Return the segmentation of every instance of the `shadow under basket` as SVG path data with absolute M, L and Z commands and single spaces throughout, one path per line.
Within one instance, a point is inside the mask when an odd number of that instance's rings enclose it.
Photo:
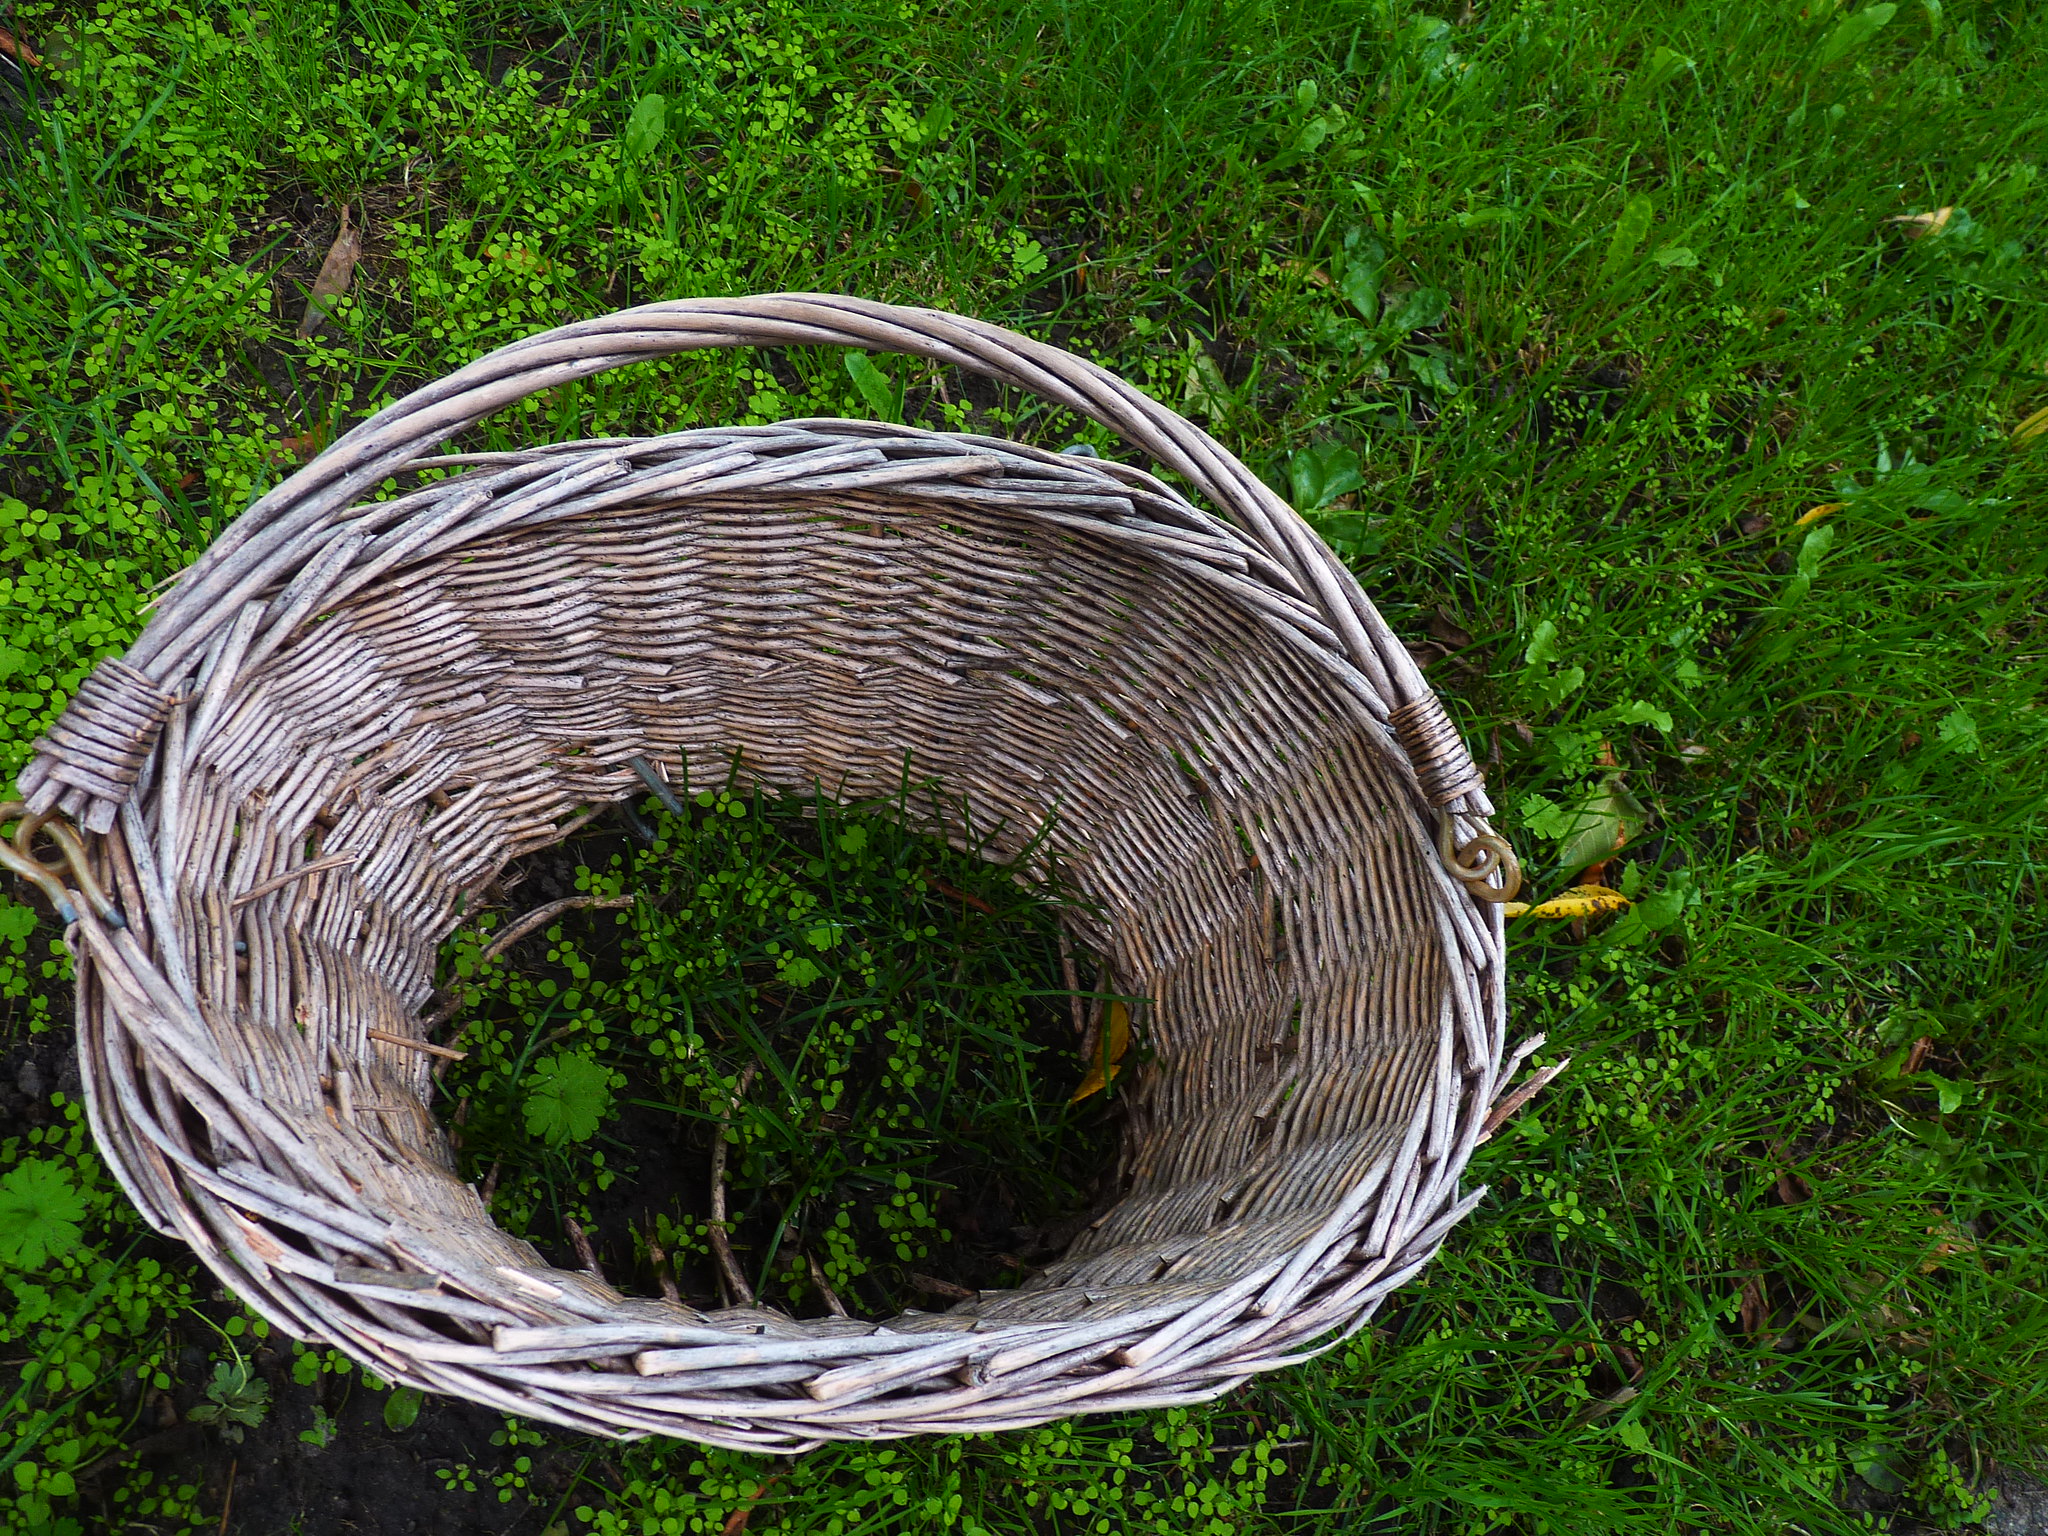
M 1404 648 L 1307 524 L 1204 432 L 1093 364 L 977 320 L 845 298 L 787 295 L 656 303 L 510 345 L 380 412 L 246 511 L 164 596 L 129 653 L 96 669 L 20 779 L 32 816 L 67 816 L 87 830 L 75 923 L 80 1061 L 97 1145 L 139 1209 L 280 1330 L 339 1348 L 384 1378 L 596 1434 L 672 1434 L 736 1448 L 790 1452 L 828 1439 L 1012 1429 L 1077 1412 L 1194 1402 L 1309 1356 L 1362 1325 L 1476 1203 L 1458 1180 L 1503 1093 L 1503 942 L 1499 906 L 1517 878 L 1471 759 Z M 622 1294 L 497 1230 L 430 1112 L 432 1053 L 421 1048 L 438 947 L 506 861 L 552 844 L 593 810 L 644 792 L 643 767 L 688 790 L 687 764 L 787 792 L 887 797 L 908 756 L 1028 878 L 1051 862 L 1085 904 L 1068 925 L 1148 1007 L 1153 1060 L 1128 1075 L 1119 1200 L 1028 1285 L 882 1321 L 792 1318 L 763 1306 L 708 1311 Z M 828 343 L 911 355 L 1028 389 L 1111 428 L 1174 481 L 1108 460 L 874 422 L 813 420 L 430 458 L 452 436 L 517 400 L 630 363 L 700 348 Z M 919 830 L 963 841 L 938 809 Z

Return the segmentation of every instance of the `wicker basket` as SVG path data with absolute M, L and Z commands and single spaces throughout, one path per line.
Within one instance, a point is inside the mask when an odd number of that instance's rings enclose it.
M 739 1448 L 788 1452 L 826 1440 L 1021 1427 L 1071 1413 L 1198 1401 L 1334 1343 L 1423 1265 L 1482 1192 L 1458 1189 L 1470 1152 L 1506 1107 L 1501 919 L 1513 858 L 1487 830 L 1482 779 L 1416 668 L 1344 568 L 1294 513 L 1205 433 L 1091 363 L 968 318 L 835 297 L 788 295 L 657 303 L 510 345 L 382 411 L 250 508 L 172 587 L 125 658 L 101 664 L 20 778 L 34 825 L 64 813 L 94 832 L 74 924 L 80 1059 L 97 1144 L 149 1222 L 186 1240 L 243 1300 L 289 1335 L 337 1346 L 387 1379 L 595 1433 L 677 1435 Z M 1011 856 L 1050 818 L 1062 876 L 1093 900 L 1072 928 L 1148 1006 L 1153 1059 L 1128 1085 L 1121 1199 L 1031 1284 L 880 1323 L 630 1298 L 498 1231 L 427 1109 L 434 1049 L 422 1039 L 438 944 L 507 859 L 548 846 L 594 810 L 714 763 L 786 792 L 889 793 L 909 752 Z M 910 354 L 1033 390 L 1113 429 L 1217 508 L 1124 464 L 873 422 L 818 420 L 421 458 L 504 405 L 627 363 L 699 348 L 820 343 Z M 391 476 L 433 465 L 461 472 L 368 501 Z

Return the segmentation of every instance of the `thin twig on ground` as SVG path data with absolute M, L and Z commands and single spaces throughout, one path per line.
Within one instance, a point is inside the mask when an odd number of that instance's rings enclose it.
M 828 1282 L 821 1266 L 815 1256 L 805 1253 L 811 1282 L 834 1317 L 847 1318 L 850 1314 L 838 1295 Z
M 759 1069 L 759 1063 L 749 1063 L 740 1073 L 725 1116 L 721 1118 L 711 1157 L 709 1239 L 730 1304 L 753 1306 L 757 1300 L 734 1257 L 727 1228 L 727 1205 L 725 1187 L 727 1152 L 726 1133 L 741 1101 Z
M 487 963 L 496 959 L 517 942 L 563 913 L 577 909 L 612 909 L 630 906 L 636 898 L 625 896 L 582 896 L 567 898 L 546 904 L 525 914 L 502 932 L 481 952 L 480 961 Z

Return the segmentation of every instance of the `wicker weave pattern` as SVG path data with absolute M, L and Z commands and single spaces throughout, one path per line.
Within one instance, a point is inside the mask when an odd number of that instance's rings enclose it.
M 1213 1395 L 1363 1322 L 1476 1201 L 1457 1181 L 1504 1081 L 1500 917 L 1445 873 L 1433 807 L 1484 830 L 1482 781 L 1410 660 L 1352 579 L 1297 517 L 1205 434 L 1093 365 L 977 321 L 844 299 L 793 295 L 652 305 L 520 342 L 391 406 L 255 505 L 177 582 L 128 656 L 86 689 L 22 781 L 35 805 L 66 804 L 106 831 L 97 854 L 131 926 L 79 920 L 79 1021 L 90 1115 L 107 1160 L 153 1224 L 180 1235 L 277 1327 L 343 1347 L 387 1377 L 593 1431 L 673 1433 L 733 1446 L 786 1451 L 827 1438 L 995 1428 Z M 552 843 L 590 810 L 640 792 L 636 758 L 688 788 L 728 769 L 785 790 L 883 796 L 900 782 L 905 760 L 947 791 L 920 812 L 929 831 L 961 841 L 971 825 L 1012 858 L 1050 817 L 1054 833 L 1034 852 L 1096 902 L 1076 931 L 1149 1006 L 1154 1061 L 1131 1083 L 1123 1198 L 1030 1286 L 879 1324 L 624 1299 L 595 1275 L 557 1270 L 493 1226 L 423 1106 L 430 1058 L 416 1046 L 438 943 L 505 860 Z M 981 439 L 861 422 L 805 421 L 433 460 L 418 456 L 505 403 L 631 360 L 699 347 L 802 342 L 913 352 L 1030 387 L 1106 423 L 1207 496 L 1220 518 L 1143 471 Z M 359 499 L 406 466 L 460 471 L 382 502 Z

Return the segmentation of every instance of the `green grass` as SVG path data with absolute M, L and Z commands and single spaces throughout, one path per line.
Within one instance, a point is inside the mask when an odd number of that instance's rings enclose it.
M 1988 1460 L 2039 1457 L 2048 1410 L 2041 888 L 2047 443 L 2010 435 L 2048 400 L 2040 149 L 2048 122 L 2048 28 L 2031 9 L 1975 3 L 1521 6 L 1013 0 L 935 6 L 674 5 L 648 0 L 249 7 L 137 0 L 95 14 L 23 0 L 10 26 L 50 59 L 51 98 L 19 130 L 0 207 L 0 771 L 12 771 L 89 665 L 135 632 L 142 588 L 175 570 L 293 457 L 402 390 L 532 330 L 653 297 L 811 287 L 968 310 L 1092 354 L 1197 418 L 1305 507 L 1431 664 L 1545 895 L 1590 804 L 1643 808 L 1608 878 L 1650 901 L 1590 933 L 1529 918 L 1513 928 L 1515 1024 L 1574 1065 L 1474 1166 L 1495 1192 L 1426 1275 L 1357 1341 L 1209 1408 L 770 1462 L 675 1445 L 604 1450 L 549 1440 L 581 1481 L 547 1489 L 523 1529 L 729 1531 L 819 1532 L 1904 1530 L 1969 1524 Z M 0 1143 L 0 1164 L 54 1163 L 82 1191 L 76 1247 L 34 1269 L 0 1267 L 1 1354 L 39 1363 L 0 1416 L 0 1453 L 27 1496 L 0 1531 L 81 1508 L 63 1471 L 137 1435 L 118 1386 L 193 1292 L 169 1272 L 108 1301 L 131 1230 L 73 1128 Z M 838 358 L 798 351 L 647 365 L 529 403 L 472 434 L 483 443 L 869 409 Z M 884 357 L 910 419 L 1059 441 L 1101 434 L 1011 395 Z M 0 908 L 13 1034 L 55 1027 L 66 1005 L 47 927 Z M 292 335 L 342 201 L 369 233 L 357 285 L 322 338 Z M 172 1529 L 192 1498 L 132 1484 L 128 1508 Z M 520 1497 L 522 1430 L 475 1477 Z M 1938 234 L 1891 220 L 1953 207 Z

